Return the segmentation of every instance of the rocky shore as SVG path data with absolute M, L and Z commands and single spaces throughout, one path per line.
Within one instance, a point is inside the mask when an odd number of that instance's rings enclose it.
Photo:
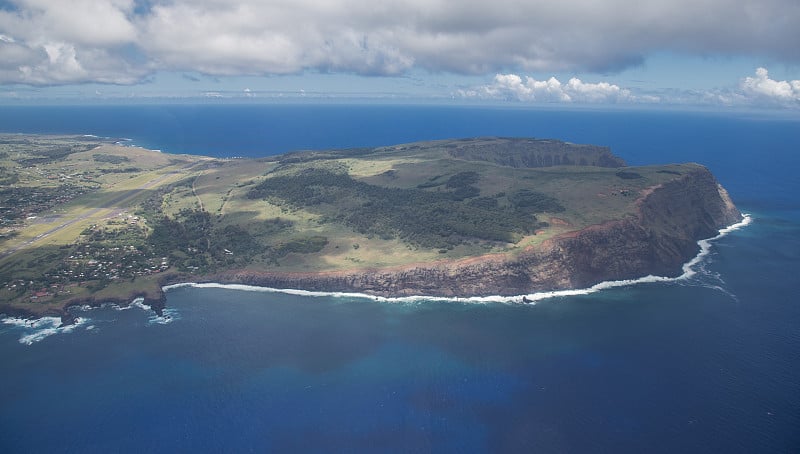
M 38 311 L 8 304 L 0 304 L 0 314 L 27 319 L 35 319 L 43 317 L 60 317 L 63 325 L 73 324 L 77 317 L 70 309 L 85 306 L 98 307 L 106 305 L 116 305 L 122 307 L 126 307 L 138 299 L 142 299 L 142 304 L 148 306 L 160 316 L 166 305 L 166 297 L 161 287 L 148 291 L 136 291 L 126 295 L 112 296 L 90 296 L 68 300 L 62 307 L 52 307 Z

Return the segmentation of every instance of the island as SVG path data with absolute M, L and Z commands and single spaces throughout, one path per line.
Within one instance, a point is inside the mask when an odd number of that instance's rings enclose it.
M 536 292 L 589 287 L 602 281 L 632 279 L 648 275 L 675 276 L 699 250 L 698 241 L 743 218 L 728 195 L 706 167 L 693 163 L 630 167 L 606 147 L 542 139 L 486 137 L 432 141 L 370 148 L 294 152 L 257 159 L 225 158 L 163 153 L 127 145 L 125 140 L 84 136 L 0 135 L 0 313 L 31 317 L 56 315 L 68 318 L 68 308 L 76 305 L 127 304 L 140 297 L 157 311 L 165 306 L 164 287 L 172 284 L 211 282 L 333 292 L 352 292 L 389 297 L 414 295 L 456 297 L 530 294 Z

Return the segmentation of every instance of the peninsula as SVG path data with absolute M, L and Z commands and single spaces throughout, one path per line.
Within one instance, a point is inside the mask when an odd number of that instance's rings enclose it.
M 86 136 L 40 136 L 0 134 L 0 312 L 26 316 L 65 315 L 69 305 L 114 303 L 125 304 L 140 296 L 156 309 L 164 306 L 164 285 L 187 282 L 239 283 L 280 288 L 356 292 L 384 296 L 428 295 L 435 296 L 521 295 L 541 291 L 588 287 L 602 281 L 680 274 L 681 265 L 698 252 L 697 241 L 742 218 L 727 194 L 705 167 L 693 163 L 629 167 L 606 147 L 574 144 L 553 140 L 486 137 L 425 142 L 373 148 L 296 152 L 259 159 L 228 159 L 162 153 L 124 145 L 123 141 Z

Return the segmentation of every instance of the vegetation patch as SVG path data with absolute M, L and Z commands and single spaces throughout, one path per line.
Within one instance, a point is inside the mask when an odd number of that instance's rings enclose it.
M 33 216 L 70 201 L 88 191 L 85 187 L 69 184 L 62 184 L 56 187 L 50 187 L 42 186 L 36 187 L 16 186 L 0 188 L 0 211 L 4 220 L 19 220 L 29 216 Z
M 461 172 L 450 177 L 445 184 L 445 187 L 453 191 L 452 194 L 453 199 L 460 201 L 465 199 L 477 197 L 480 193 L 480 190 L 474 186 L 479 180 L 478 172 L 470 171 Z
M 295 253 L 306 254 L 320 252 L 328 243 L 327 237 L 321 236 L 310 236 L 291 240 L 287 242 L 278 244 L 273 250 L 275 256 L 282 257 L 290 253 Z
M 103 154 L 93 154 L 92 156 L 94 161 L 99 162 L 115 164 L 120 164 L 125 163 L 130 161 L 129 157 L 124 156 Z
M 542 193 L 526 189 L 522 189 L 514 193 L 511 197 L 511 202 L 516 208 L 521 210 L 524 209 L 536 212 L 549 212 L 554 213 L 564 211 L 564 207 L 554 198 Z
M 645 178 L 640 174 L 635 172 L 629 171 L 618 171 L 615 175 L 620 178 L 622 179 L 631 180 L 636 179 L 640 179 Z
M 279 218 L 274 218 L 263 221 L 259 226 L 259 233 L 263 235 L 275 235 L 291 230 L 294 224 L 292 221 L 287 220 Z
M 419 247 L 450 249 L 471 239 L 507 242 L 513 242 L 521 235 L 530 234 L 541 226 L 534 215 L 544 204 L 504 204 L 476 198 L 481 192 L 472 185 L 478 181 L 478 175 L 473 172 L 458 173 L 444 183 L 450 191 L 428 191 L 417 188 L 408 189 L 382 187 L 359 181 L 344 173 L 336 173 L 324 169 L 310 168 L 293 175 L 281 175 L 268 178 L 248 192 L 248 198 L 267 199 L 272 203 L 314 210 L 324 215 L 327 220 L 342 223 L 362 234 L 378 236 L 385 239 L 399 238 Z M 548 208 L 556 208 L 556 202 L 552 201 Z M 347 210 L 336 209 L 347 205 Z
M 97 144 L 72 144 L 68 145 L 57 145 L 39 148 L 32 152 L 29 157 L 18 159 L 17 162 L 24 166 L 40 165 L 62 160 L 71 154 L 87 151 L 94 148 Z

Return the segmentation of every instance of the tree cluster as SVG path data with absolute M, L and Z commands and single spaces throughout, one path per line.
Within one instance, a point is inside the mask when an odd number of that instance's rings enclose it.
M 393 188 L 374 185 L 359 181 L 346 174 L 315 168 L 309 168 L 295 174 L 274 176 L 265 180 L 250 191 L 248 197 L 256 199 L 261 198 L 319 212 L 331 220 L 343 223 L 360 233 L 389 239 L 398 238 L 420 247 L 449 249 L 471 239 L 506 242 L 513 242 L 518 235 L 531 233 L 541 226 L 535 216 L 536 212 L 564 210 L 553 197 L 531 191 L 517 193 L 505 203 L 499 203 L 499 197 L 479 197 L 480 191 L 475 185 L 481 176 L 474 172 L 462 172 L 427 188 L 441 186 L 446 190 L 427 190 L 420 188 Z

